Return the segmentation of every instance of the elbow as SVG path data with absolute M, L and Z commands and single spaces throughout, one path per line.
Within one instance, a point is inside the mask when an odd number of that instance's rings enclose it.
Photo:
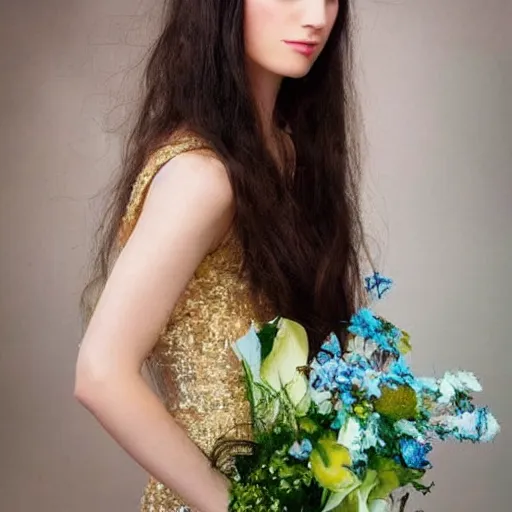
M 82 405 L 93 412 L 99 407 L 106 396 L 107 390 L 112 386 L 111 379 L 106 371 L 100 369 L 100 366 L 93 362 L 87 361 L 83 357 L 79 357 L 76 366 L 74 388 L 74 398 Z
M 93 404 L 95 398 L 98 394 L 99 383 L 93 381 L 87 371 L 78 364 L 76 370 L 74 388 L 74 398 L 82 405 L 90 409 Z
M 74 398 L 82 405 L 86 406 L 90 402 L 92 394 L 92 387 L 91 385 L 78 370 L 75 376 L 74 394 Z
M 97 356 L 89 354 L 81 353 L 78 358 L 75 371 L 74 396 L 77 401 L 95 415 L 110 407 L 119 399 L 124 399 L 129 391 L 133 389 L 133 385 L 138 381 L 140 374 L 130 368 L 110 359 L 103 354 Z

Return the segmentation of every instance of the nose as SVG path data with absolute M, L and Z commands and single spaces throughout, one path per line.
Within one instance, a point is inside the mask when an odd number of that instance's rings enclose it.
M 307 0 L 304 2 L 303 19 L 303 26 L 311 28 L 318 30 L 324 28 L 326 25 L 326 21 L 327 16 L 326 9 L 326 0 Z

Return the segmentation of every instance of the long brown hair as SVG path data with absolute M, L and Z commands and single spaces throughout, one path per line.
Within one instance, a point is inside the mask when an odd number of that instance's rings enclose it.
M 90 292 L 106 281 L 115 250 L 117 233 L 135 180 L 149 154 L 168 141 L 171 135 L 184 126 L 208 142 L 226 166 L 237 204 L 234 227 L 243 249 L 245 274 L 255 295 L 261 294 L 270 300 L 278 314 L 301 322 L 308 331 L 313 351 L 318 348 L 323 337 L 330 331 L 341 333 L 343 324 L 361 303 L 363 297 L 360 258 L 364 244 L 359 195 L 360 173 L 358 112 L 352 79 L 352 18 L 350 0 L 340 0 L 338 17 L 326 46 L 306 77 L 298 79 L 284 79 L 275 106 L 275 122 L 290 131 L 296 152 L 294 172 L 282 173 L 266 145 L 246 74 L 243 35 L 244 0 L 214 1 L 167 2 L 163 32 L 152 49 L 145 73 L 145 92 L 136 123 L 126 145 L 121 174 L 114 186 L 109 207 L 98 232 L 99 239 L 92 277 L 81 299 L 86 319 L 91 313 Z

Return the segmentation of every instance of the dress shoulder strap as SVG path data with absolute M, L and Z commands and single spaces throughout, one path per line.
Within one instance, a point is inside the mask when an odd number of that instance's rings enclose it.
M 152 180 L 161 168 L 169 161 L 175 157 L 183 153 L 196 150 L 203 150 L 212 151 L 210 146 L 203 140 L 192 136 L 185 136 L 176 141 L 166 145 L 160 148 L 150 155 L 146 163 L 134 182 L 129 200 L 123 217 L 121 223 L 118 236 L 119 242 L 122 246 L 127 242 L 134 228 L 139 217 Z

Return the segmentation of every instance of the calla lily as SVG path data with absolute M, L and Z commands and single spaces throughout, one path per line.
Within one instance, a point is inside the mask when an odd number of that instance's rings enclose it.
M 302 401 L 308 390 L 308 378 L 296 369 L 308 364 L 308 340 L 306 331 L 300 324 L 284 318 L 278 322 L 278 332 L 274 340 L 272 349 L 261 365 L 261 378 L 276 391 L 285 390 L 292 403 L 296 405 Z
M 233 349 L 238 358 L 244 362 L 250 370 L 252 378 L 256 383 L 261 381 L 260 375 L 261 361 L 261 344 L 256 331 L 254 323 L 249 330 L 244 336 L 237 340 L 233 347 Z

